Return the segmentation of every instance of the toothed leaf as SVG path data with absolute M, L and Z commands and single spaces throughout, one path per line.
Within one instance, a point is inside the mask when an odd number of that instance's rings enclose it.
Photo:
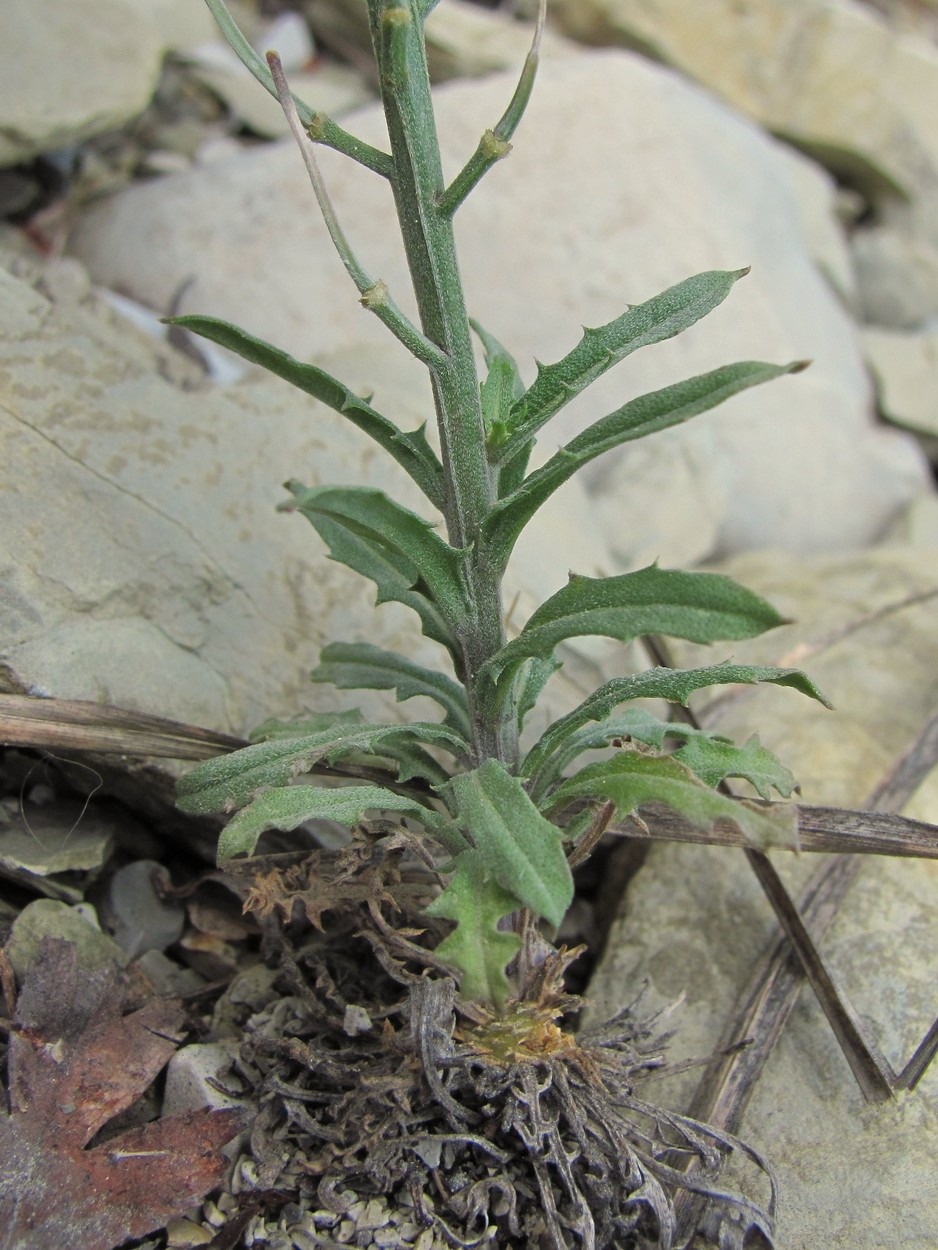
M 445 674 L 428 669 L 400 655 L 366 643 L 332 643 L 321 649 L 319 665 L 311 673 L 313 681 L 332 684 L 343 689 L 394 689 L 399 703 L 417 696 L 430 697 L 446 710 L 445 724 L 465 738 L 469 738 L 470 730 L 464 688 Z
M 400 505 L 379 490 L 363 488 L 305 488 L 295 481 L 287 484 L 295 500 L 281 507 L 301 512 L 311 522 L 330 549 L 331 557 L 375 582 L 378 590 L 377 602 L 398 601 L 413 609 L 421 619 L 424 634 L 447 647 L 456 656 L 459 652 L 454 632 L 466 614 L 466 596 L 460 565 L 460 554 L 435 533 L 430 523 Z
M 288 832 L 309 821 L 329 819 L 351 827 L 361 822 L 369 811 L 392 811 L 422 817 L 426 810 L 422 805 L 379 786 L 351 786 L 333 790 L 310 784 L 273 788 L 264 792 L 233 816 L 221 834 L 218 849 L 218 861 L 229 859 L 239 854 L 252 854 L 262 833 L 270 829 Z
M 641 754 L 635 751 L 624 751 L 613 759 L 587 766 L 553 792 L 549 801 L 550 809 L 558 808 L 576 798 L 612 800 L 621 816 L 626 816 L 644 804 L 658 802 L 682 815 L 698 827 L 710 830 L 717 821 L 729 821 L 739 828 L 753 846 L 763 850 L 773 846 L 797 849 L 797 807 L 785 804 L 767 808 L 757 808 L 741 800 L 734 800 L 708 787 L 675 758 Z
M 715 685 L 740 683 L 745 684 L 765 683 L 791 687 L 829 707 L 829 701 L 805 674 L 797 669 L 742 665 L 725 662 L 714 666 L 687 670 L 658 668 L 606 682 L 569 714 L 554 723 L 527 755 L 521 771 L 524 776 L 536 778 L 552 756 L 572 734 L 591 722 L 603 721 L 621 704 L 640 698 L 661 698 L 684 706 L 695 691 Z
M 642 304 L 631 307 L 621 316 L 603 326 L 585 329 L 580 343 L 560 361 L 550 366 L 539 365 L 536 381 L 514 406 L 503 442 L 502 459 L 509 457 L 567 403 L 611 367 L 639 348 L 673 337 L 697 322 L 725 299 L 736 280 L 749 270 L 711 271 L 686 279 Z
M 330 407 L 360 429 L 388 452 L 400 465 L 437 509 L 443 510 L 443 474 L 439 459 L 427 440 L 423 427 L 411 432 L 403 431 L 339 381 L 320 368 L 300 361 L 278 348 L 226 321 L 206 316 L 190 315 L 170 319 L 170 323 L 187 329 L 234 352 L 243 358 L 262 367 Z
M 361 754 L 395 760 L 400 782 L 421 775 L 436 784 L 449 779 L 446 771 L 422 749 L 424 744 L 432 744 L 459 756 L 466 749 L 462 737 L 441 725 L 417 722 L 412 724 L 340 724 L 314 734 L 293 738 L 274 738 L 254 744 L 239 751 L 207 760 L 177 781 L 177 804 L 183 811 L 201 814 L 240 809 L 263 788 L 282 786 L 321 763 L 333 764 L 346 757 Z
M 460 991 L 464 998 L 476 1002 L 488 1002 L 498 1009 L 503 1007 L 511 991 L 505 969 L 521 948 L 519 934 L 497 928 L 501 919 L 520 908 L 521 902 L 502 887 L 487 870 L 482 854 L 473 848 L 458 854 L 453 875 L 445 890 L 425 909 L 429 915 L 456 921 L 458 927 L 436 948 L 435 955 L 460 972 Z
M 569 735 L 539 772 L 531 797 L 538 799 L 549 787 L 560 779 L 573 760 L 585 752 L 604 748 L 632 739 L 661 750 L 669 739 L 684 742 L 673 755 L 706 784 L 715 787 L 727 777 L 742 778 L 752 784 L 762 798 L 768 799 L 773 788 L 783 797 L 789 798 L 795 787 L 795 779 L 789 770 L 754 736 L 740 747 L 723 735 L 708 732 L 677 721 L 664 721 L 637 707 L 600 723 L 587 726 Z
M 598 635 L 628 642 L 644 634 L 663 634 L 697 642 L 749 638 L 786 622 L 768 602 L 723 575 L 666 570 L 653 565 L 633 573 L 598 579 L 573 574 L 567 585 L 541 605 L 530 618 L 519 636 L 494 655 L 485 672 L 497 682 L 507 667 L 528 656 L 549 657 L 560 642 L 575 636 Z
M 535 913 L 558 926 L 572 900 L 574 883 L 562 849 L 560 831 L 539 813 L 518 779 L 512 776 L 496 761 L 489 759 L 475 770 L 457 775 L 443 790 L 455 818 L 480 852 L 486 868 L 500 885 Z
M 779 366 L 757 362 L 743 362 L 727 366 L 638 397 L 595 423 L 552 456 L 542 467 L 534 471 L 509 494 L 502 490 L 503 497 L 483 524 L 483 535 L 500 566 L 504 567 L 520 534 L 537 511 L 555 491 L 587 463 L 602 454 L 619 446 L 684 422 L 719 405 L 733 396 L 751 387 L 803 369 L 804 361 Z

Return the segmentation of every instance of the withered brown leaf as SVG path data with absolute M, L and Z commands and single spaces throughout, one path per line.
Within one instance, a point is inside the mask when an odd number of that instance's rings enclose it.
M 227 1168 L 219 1150 L 240 1128 L 240 1112 L 202 1109 L 148 1123 L 88 1147 L 93 1137 L 146 1090 L 179 1044 L 182 1013 L 177 1004 L 157 999 L 122 1017 L 122 993 L 116 968 L 92 973 L 79 969 L 73 943 L 45 938 L 20 992 L 10 1038 L 8 1068 L 9 1114 L 0 1119 L 0 1250 L 46 1250 L 51 1246 L 107 1250 L 159 1228 L 220 1184 Z

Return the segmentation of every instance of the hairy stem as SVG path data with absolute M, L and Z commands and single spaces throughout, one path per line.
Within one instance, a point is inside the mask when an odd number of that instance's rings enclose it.
M 518 759 L 515 726 L 495 724 L 480 696 L 478 674 L 485 661 L 504 645 L 499 571 L 479 542 L 481 526 L 496 500 L 494 475 L 486 457 L 484 426 L 468 316 L 458 267 L 450 212 L 440 209 L 444 186 L 423 37 L 423 22 L 428 6 L 418 0 L 369 0 L 370 23 L 394 167 L 391 182 L 424 335 L 442 350 L 444 359 L 430 365 L 446 486 L 445 516 L 450 544 L 465 552 L 467 587 L 471 609 L 461 641 L 475 750 L 479 759 L 495 758 L 512 767 Z

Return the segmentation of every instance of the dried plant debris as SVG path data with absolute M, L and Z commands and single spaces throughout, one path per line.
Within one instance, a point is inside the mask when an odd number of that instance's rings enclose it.
M 346 937 L 340 942 L 302 926 L 300 942 L 292 951 L 285 940 L 284 976 L 290 993 L 248 1022 L 240 1075 L 258 1088 L 260 1110 L 252 1130 L 250 1173 L 259 1189 L 282 1188 L 295 1194 L 295 1220 L 279 1226 L 299 1245 L 477 1246 L 659 1250 L 676 1246 L 673 1195 L 686 1187 L 705 1198 L 703 1245 L 770 1246 L 775 1202 L 774 1182 L 766 1162 L 731 1135 L 656 1106 L 642 1094 L 642 1079 L 665 1066 L 659 1020 L 638 1022 L 632 1011 L 576 1037 L 562 1027 L 579 1002 L 561 989 L 564 972 L 577 952 L 547 953 L 533 974 L 528 999 L 498 1018 L 458 1000 L 453 980 L 429 965 L 433 957 L 418 944 L 429 921 L 418 912 L 420 871 L 400 837 L 369 841 L 361 833 L 344 857 L 345 910 L 330 892 L 327 905 Z M 312 894 L 303 907 L 310 919 L 321 919 L 314 869 L 262 876 L 248 901 L 269 915 L 279 908 L 275 892 L 282 883 L 286 915 L 293 916 L 304 878 Z M 760 1196 L 757 1203 L 725 1180 L 729 1161 L 740 1162 Z M 410 897 L 398 891 L 386 887 L 398 878 L 412 883 Z M 392 911 L 399 944 L 388 943 L 391 923 L 385 911 Z M 368 1220 L 382 1235 L 364 1241 Z
M 176 1004 L 157 998 L 127 1015 L 121 1015 L 122 992 L 116 970 L 80 971 L 72 944 L 47 938 L 30 969 L 19 996 L 9 1042 L 7 1087 L 9 1114 L 0 1119 L 0 1250 L 46 1250 L 51 1246 L 106 1250 L 158 1229 L 222 1183 L 228 1166 L 219 1149 L 239 1131 L 239 1112 L 199 1110 L 147 1123 L 107 1136 L 107 1125 L 144 1093 L 179 1044 L 182 1013 Z

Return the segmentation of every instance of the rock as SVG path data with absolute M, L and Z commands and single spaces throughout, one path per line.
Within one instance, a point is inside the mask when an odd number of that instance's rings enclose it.
M 767 599 L 793 623 L 748 641 L 706 648 L 674 643 L 679 664 L 714 663 L 730 653 L 738 663 L 795 665 L 806 670 L 835 705 L 833 712 L 784 688 L 742 687 L 729 692 L 719 686 L 702 693 L 694 707 L 704 723 L 743 741 L 754 732 L 795 773 L 806 802 L 856 807 L 895 763 L 938 708 L 938 670 L 934 662 L 934 642 L 938 628 L 938 548 L 910 550 L 883 547 L 851 556 L 797 562 L 781 553 L 751 553 L 719 567 Z M 926 781 L 904 810 L 914 817 L 938 824 L 938 771 Z
M 75 944 L 79 967 L 90 973 L 113 962 L 123 967 L 129 960 L 118 945 L 99 929 L 94 909 L 87 904 L 73 906 L 51 899 L 40 899 L 26 905 L 14 921 L 4 951 L 17 977 L 22 980 L 32 960 L 38 953 L 42 939 L 48 937 L 63 939 Z
M 797 623 L 733 648 L 737 661 L 778 660 L 802 665 L 835 702 L 833 714 L 788 691 L 749 687 L 721 700 L 710 694 L 699 710 L 706 723 L 741 740 L 753 731 L 795 771 L 807 802 L 859 806 L 932 714 L 938 701 L 934 648 L 938 615 L 938 554 L 883 549 L 843 560 L 814 560 L 805 567 L 783 557 L 751 556 L 732 562 L 730 572 L 768 597 Z M 883 1245 L 929 1245 L 938 1216 L 938 1180 L 933 1163 L 938 1143 L 938 1069 L 930 1069 L 916 1091 L 887 1106 L 866 1104 L 811 992 L 805 990 L 758 1084 L 739 1134 L 767 1156 L 780 1175 L 779 1248 L 822 1246 L 827 1250 L 879 1250 Z M 620 905 L 601 966 L 587 990 L 594 1018 L 617 1011 L 648 981 L 642 1007 L 650 1010 L 687 996 L 667 1025 L 677 1030 L 670 1058 L 706 1057 L 716 1045 L 761 952 L 776 940 L 771 910 L 743 856 L 731 851 L 661 843 L 652 849 Z M 938 895 L 938 865 L 935 861 L 869 858 L 824 942 L 823 951 L 874 1040 L 897 1070 L 911 1055 L 934 1017 L 935 946 L 930 938 Z M 700 1068 L 639 1089 L 639 1095 L 678 1109 L 687 1108 Z M 908 815 L 938 823 L 938 771 L 934 771 L 904 810 Z M 817 858 L 773 853 L 773 862 L 796 895 Z M 931 592 L 933 597 L 901 608 L 902 600 Z M 683 649 L 680 662 L 692 662 L 700 650 Z
M 938 327 L 916 333 L 902 333 L 870 328 L 863 333 L 862 340 L 869 364 L 876 379 L 880 411 L 890 421 L 919 435 L 928 451 L 938 456 Z
M 790 154 L 706 96 L 662 70 L 625 53 L 591 53 L 547 63 L 509 161 L 492 171 L 457 219 L 470 306 L 477 317 L 513 350 L 530 378 L 532 357 L 553 360 L 574 344 L 581 323 L 598 324 L 697 270 L 753 264 L 753 273 L 706 322 L 681 338 L 634 356 L 553 421 L 544 440 L 545 452 L 630 396 L 735 359 L 814 359 L 809 372 L 737 398 L 724 410 L 601 460 L 581 478 L 618 568 L 657 558 L 674 564 L 780 541 L 797 552 L 856 547 L 870 541 L 928 480 L 923 460 L 910 441 L 878 427 L 850 321 L 813 266 Z M 385 328 L 364 317 L 313 207 L 299 156 L 286 144 L 129 190 L 90 209 L 71 244 L 97 280 L 160 309 L 188 275 L 198 278 L 183 298 L 183 309 L 226 317 L 302 356 L 320 359 L 365 343 L 388 344 Z M 327 183 L 348 235 L 401 302 L 407 299 L 407 277 L 397 248 L 373 226 L 388 206 L 373 175 L 323 151 Z M 435 97 L 447 168 L 454 171 L 505 107 L 513 81 L 496 77 L 442 88 Z M 344 123 L 371 142 L 381 142 L 382 120 L 374 107 Z M 566 124 L 573 116 L 602 119 L 596 126 Z M 423 382 L 411 400 L 429 411 Z M 842 243 L 831 267 L 844 270 Z M 310 325 L 310 309 L 325 310 Z
M 58 801 L 46 807 L 33 803 L 4 800 L 0 803 L 0 875 L 53 898 L 74 903 L 82 899 L 82 891 L 76 883 L 76 873 L 90 880 L 106 863 L 115 842 L 115 822 L 99 818 L 94 811 L 86 815 L 86 806 L 78 802 Z
M 132 960 L 146 952 L 163 951 L 180 938 L 185 924 L 186 910 L 182 904 L 166 895 L 166 887 L 171 885 L 168 872 L 160 863 L 147 860 L 137 860 L 118 869 L 110 879 L 103 909 L 103 920 L 114 939 Z
M 912 330 L 938 316 L 938 237 L 930 239 L 926 222 L 904 212 L 896 215 L 889 222 L 856 231 L 850 245 L 858 292 L 861 319 L 876 326 L 899 330 Z
M 426 25 L 427 54 L 432 80 L 438 82 L 459 77 L 474 77 L 521 66 L 531 44 L 532 25 L 518 23 L 506 14 L 490 11 L 466 0 L 448 0 L 432 10 Z M 356 0 L 314 0 L 308 8 L 310 22 L 316 35 L 328 46 L 359 49 L 365 62 L 370 64 L 371 46 L 366 9 Z M 548 29 L 542 39 L 542 55 L 562 56 L 572 45 Z
M 406 504 L 419 510 L 423 501 L 406 477 L 375 456 L 368 441 L 339 417 L 277 380 L 254 374 L 232 389 L 213 389 L 190 361 L 153 340 L 91 293 L 74 262 L 49 267 L 7 256 L 17 275 L 0 270 L 0 387 L 5 407 L 0 422 L 7 458 L 7 488 L 0 496 L 0 529 L 9 538 L 0 565 L 0 681 L 8 689 L 109 702 L 243 734 L 270 715 L 357 704 L 378 720 L 412 714 L 384 695 L 354 697 L 308 682 L 320 646 L 335 638 L 363 638 L 439 665 L 441 652 L 417 633 L 410 612 L 391 604 L 374 611 L 374 586 L 327 559 L 311 526 L 274 510 L 284 495 L 278 483 L 300 474 L 311 485 L 350 482 L 390 489 Z M 392 412 L 407 399 L 409 427 L 425 416 L 407 380 L 421 375 L 392 345 L 360 353 L 357 377 L 388 378 Z M 541 550 L 555 542 L 547 522 L 529 581 L 522 569 L 513 584 L 530 604 L 547 582 Z M 583 511 L 579 543 L 593 572 L 610 562 Z M 557 547 L 572 551 L 577 536 L 568 515 L 553 513 L 564 532 Z M 567 570 L 552 565 L 551 575 L 561 583 Z
M 933 1066 L 916 1090 L 887 1105 L 866 1104 L 810 990 L 805 989 L 758 1084 L 738 1135 L 767 1156 L 779 1176 L 780 1204 L 776 1245 L 782 1250 L 823 1246 L 825 1250 L 876 1250 L 895 1245 L 930 1246 L 938 1217 L 938 1174 L 933 1166 L 938 1143 L 938 1071 Z M 596 1019 L 622 1008 L 648 983 L 641 1007 L 649 1010 L 684 1000 L 666 1024 L 677 1032 L 667 1052 L 673 1061 L 705 1058 L 714 1049 L 761 952 L 776 940 L 772 913 L 742 855 L 732 851 L 672 844 L 654 847 L 629 888 L 588 994 Z M 938 874 L 934 861 L 883 861 L 866 863 L 822 948 L 874 1039 L 896 1068 L 903 1066 L 934 1017 L 935 951 L 931 938 L 938 895 Z M 637 1095 L 659 1105 L 685 1110 L 701 1071 L 698 1067 L 682 1077 L 639 1084 Z M 788 860 L 772 857 L 786 879 L 790 873 Z
M 167 1068 L 162 1113 L 167 1116 L 206 1107 L 217 1110 L 245 1105 L 243 1099 L 226 1094 L 211 1083 L 216 1080 L 223 1085 L 237 1087 L 238 1077 L 226 1074 L 238 1051 L 237 1044 L 214 1042 L 187 1045 L 175 1052 Z
M 550 11 L 563 32 L 591 43 L 623 43 L 677 68 L 745 114 L 819 158 L 830 169 L 876 198 L 896 193 L 907 196 L 934 185 L 938 173 L 938 135 L 933 122 L 938 104 L 938 51 L 927 40 L 899 31 L 856 0 L 764 0 L 742 5 L 733 0 L 713 0 L 705 5 L 688 5 L 679 0 L 556 0 Z
M 68 0 L 48 0 L 40 7 L 27 0 L 5 0 L 4 21 L 7 31 L 16 31 L 16 39 L 6 38 L 0 46 L 0 166 L 26 161 L 41 153 L 52 152 L 117 127 L 143 111 L 156 87 L 165 46 L 157 23 L 148 11 L 154 6 L 134 0 L 92 0 L 79 6 Z

